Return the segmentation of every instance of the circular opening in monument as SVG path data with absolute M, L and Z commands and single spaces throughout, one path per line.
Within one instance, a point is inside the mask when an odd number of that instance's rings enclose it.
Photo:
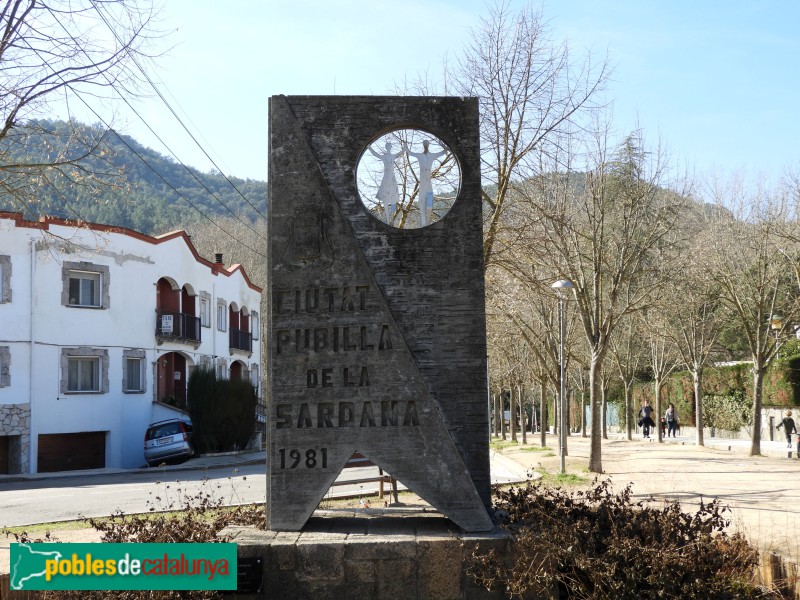
M 369 213 L 378 219 L 396 228 L 409 229 L 424 227 L 436 222 L 445 216 L 457 198 L 461 181 L 461 171 L 455 156 L 443 141 L 428 132 L 415 129 L 397 129 L 381 136 L 370 143 L 359 158 L 356 174 L 359 197 Z

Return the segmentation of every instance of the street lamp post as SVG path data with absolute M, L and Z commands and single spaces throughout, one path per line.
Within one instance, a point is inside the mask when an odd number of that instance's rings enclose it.
M 550 287 L 555 290 L 559 298 L 559 320 L 560 352 L 559 356 L 560 366 L 560 389 L 559 408 L 560 416 L 559 435 L 561 454 L 561 474 L 565 473 L 566 440 L 565 393 L 565 298 L 566 300 L 564 291 L 574 288 L 573 283 L 567 280 L 558 280 Z

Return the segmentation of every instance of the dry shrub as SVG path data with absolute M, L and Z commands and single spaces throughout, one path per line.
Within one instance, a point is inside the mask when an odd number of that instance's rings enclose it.
M 164 491 L 175 497 L 167 500 L 155 494 L 149 502 L 149 514 L 127 515 L 119 511 L 108 517 L 87 519 L 90 525 L 103 534 L 101 541 L 108 542 L 171 543 L 176 542 L 224 542 L 228 540 L 218 537 L 219 532 L 229 525 L 252 525 L 265 529 L 266 525 L 264 506 L 254 505 L 224 507 L 224 500 L 217 490 L 211 489 L 210 479 L 205 478 L 200 490 L 190 496 L 177 481 L 175 490 L 171 491 L 171 484 L 155 483 L 164 486 Z
M 189 495 L 176 481 L 174 491 L 171 484 L 156 483 L 164 496 L 171 495 L 171 499 L 152 493 L 148 504 L 150 513 L 127 515 L 118 510 L 110 517 L 85 519 L 91 526 L 102 533 L 101 542 L 113 543 L 136 542 L 142 543 L 227 542 L 227 538 L 219 535 L 222 529 L 230 525 L 252 525 L 263 529 L 267 528 L 264 505 L 247 505 L 227 507 L 219 491 L 221 487 L 218 483 L 215 490 L 207 477 L 198 492 Z M 155 591 L 73 591 L 39 592 L 38 596 L 44 599 L 104 600 L 109 599 L 136 600 L 163 600 L 182 599 L 201 600 L 223 598 L 217 591 Z M 7 531 L 20 543 L 58 541 L 47 532 L 44 539 L 33 539 L 25 533 L 16 535 Z
M 678 502 L 670 502 L 658 508 L 632 500 L 630 485 L 618 494 L 613 494 L 610 482 L 595 481 L 590 490 L 569 492 L 532 483 L 496 493 L 496 507 L 502 526 L 510 533 L 512 548 L 509 559 L 493 553 L 481 554 L 476 550 L 469 559 L 468 571 L 479 584 L 489 589 L 504 589 L 509 597 L 549 596 L 557 589 L 560 598 L 593 599 L 623 599 L 656 598 L 690 600 L 780 598 L 756 587 L 752 581 L 759 554 L 739 533 L 726 533 L 729 522 L 723 515 L 729 511 L 716 500 L 703 504 L 694 515 L 683 512 Z

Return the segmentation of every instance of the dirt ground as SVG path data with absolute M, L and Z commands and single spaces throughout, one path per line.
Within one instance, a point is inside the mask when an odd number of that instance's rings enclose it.
M 743 449 L 722 450 L 700 447 L 688 442 L 658 442 L 651 440 L 603 439 L 602 454 L 603 477 L 610 478 L 615 489 L 620 490 L 630 483 L 635 498 L 657 501 L 677 500 L 689 511 L 698 508 L 701 501 L 719 498 L 730 510 L 731 526 L 744 534 L 761 549 L 779 554 L 796 563 L 800 563 L 800 460 L 765 456 L 750 457 Z M 560 456 L 528 452 L 519 446 L 503 449 L 502 453 L 526 469 L 541 469 L 556 474 L 560 469 Z M 568 439 L 567 472 L 584 476 L 590 483 L 595 475 L 587 472 L 590 439 L 571 435 Z M 548 438 L 549 447 L 556 448 L 558 443 L 554 435 Z

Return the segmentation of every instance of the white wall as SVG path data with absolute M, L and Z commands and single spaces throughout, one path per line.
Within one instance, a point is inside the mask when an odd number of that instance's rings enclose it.
M 162 414 L 155 412 L 154 366 L 159 356 L 172 351 L 183 353 L 189 365 L 197 364 L 201 356 L 224 357 L 228 364 L 237 358 L 246 364 L 261 363 L 259 342 L 254 342 L 251 356 L 229 352 L 228 333 L 216 331 L 215 305 L 218 297 L 259 312 L 261 292 L 248 285 L 242 270 L 231 273 L 194 257 L 188 239 L 179 235 L 165 241 L 129 233 L 114 233 L 100 230 L 76 229 L 53 220 L 45 234 L 33 227 L 18 227 L 8 213 L 0 213 L 0 254 L 12 257 L 12 302 L 0 304 L 0 345 L 11 348 L 11 386 L 0 388 L 0 405 L 31 402 L 30 470 L 35 473 L 39 434 L 107 431 L 106 466 L 130 468 L 144 465 L 142 443 L 146 426 Z M 180 286 L 187 284 L 195 291 L 196 314 L 199 316 L 199 291 L 211 293 L 212 315 L 211 328 L 201 327 L 202 343 L 197 347 L 170 341 L 158 345 L 156 337 L 156 282 L 163 277 L 171 278 Z M 62 349 L 85 346 L 108 351 L 108 389 L 102 393 L 84 394 L 62 393 Z M 109 305 L 107 309 L 62 306 L 63 262 L 86 262 L 109 267 Z M 123 350 L 145 350 L 146 393 L 123 393 Z

